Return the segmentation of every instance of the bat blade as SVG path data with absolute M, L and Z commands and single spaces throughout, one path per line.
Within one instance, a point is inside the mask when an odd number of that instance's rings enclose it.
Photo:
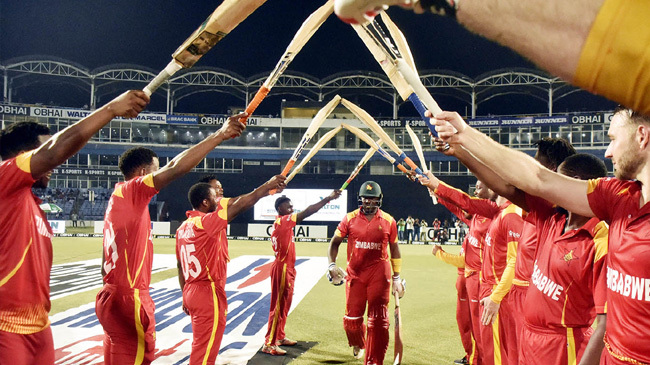
M 412 141 L 415 150 L 420 162 L 421 168 L 425 174 L 428 170 L 426 160 L 425 160 L 421 143 L 418 137 L 412 129 L 407 123 L 406 125 L 406 129 Z
M 295 35 L 282 56 L 271 73 L 249 103 L 245 111 L 250 117 L 269 92 L 299 52 L 330 15 L 333 14 L 334 0 L 328 0 L 327 2 L 311 14 L 303 23 Z M 244 124 L 248 117 L 239 119 Z
M 290 175 L 287 178 L 285 182 L 286 183 L 290 182 L 297 173 L 299 173 L 302 169 L 318 151 L 342 129 L 342 126 L 338 126 L 328 132 L 322 136 L 312 148 L 307 155 L 303 158 L 298 166 L 292 170 Z
M 351 181 L 353 181 L 361 170 L 373 155 L 377 152 L 377 148 L 375 146 L 371 146 L 366 153 L 359 162 L 348 178 L 343 184 L 339 190 L 345 190 Z M 380 139 L 374 142 L 381 147 L 382 141 Z
M 394 294 L 395 304 L 394 316 L 395 318 L 394 341 L 394 365 L 398 365 L 401 364 L 403 357 L 403 352 L 402 329 L 402 321 L 399 300 L 399 295 L 396 290 Z
M 190 68 L 205 54 L 231 31 L 267 0 L 224 0 L 215 10 L 181 45 L 172 55 L 172 61 L 142 90 L 149 96 L 168 79 L 176 72 L 182 68 Z

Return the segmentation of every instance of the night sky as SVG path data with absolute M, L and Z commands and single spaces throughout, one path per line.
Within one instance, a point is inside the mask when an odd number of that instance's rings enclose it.
M 69 0 L 51 1 L 29 0 L 0 0 L 0 62 L 6 63 L 14 57 L 40 55 L 60 57 L 91 69 L 112 64 L 134 64 L 158 71 L 169 62 L 171 54 L 220 2 L 188 0 L 183 1 Z M 452 20 L 428 14 L 419 16 L 398 8 L 390 8 L 389 14 L 404 33 L 411 47 L 416 64 L 422 75 L 428 70 L 452 70 L 472 77 L 501 68 L 536 68 L 532 64 L 508 49 L 466 31 Z M 312 0 L 269 0 L 243 22 L 199 61 L 195 67 L 205 66 L 222 68 L 246 77 L 268 72 L 272 69 L 304 19 L 323 2 Z M 303 72 L 321 79 L 336 73 L 358 70 L 382 71 L 351 28 L 332 15 L 307 44 L 289 67 L 293 71 Z M 87 94 L 73 88 L 48 83 L 46 87 L 32 87 L 20 90 L 18 97 L 46 102 L 84 105 Z M 509 114 L 546 111 L 546 103 L 530 97 L 517 95 L 496 98 L 479 107 L 479 114 Z M 599 110 L 608 109 L 613 105 L 582 91 L 556 103 L 555 111 Z M 219 112 L 206 105 L 227 97 L 218 93 L 203 93 L 184 101 L 176 107 L 178 111 Z M 279 111 L 279 100 L 290 96 L 273 96 L 273 92 L 258 110 L 273 114 Z M 442 107 L 461 109 L 465 106 L 448 97 L 435 95 Z M 161 101 L 154 99 L 151 109 L 158 109 Z M 232 105 L 238 102 L 232 97 L 225 104 Z M 404 115 L 413 112 L 404 108 Z

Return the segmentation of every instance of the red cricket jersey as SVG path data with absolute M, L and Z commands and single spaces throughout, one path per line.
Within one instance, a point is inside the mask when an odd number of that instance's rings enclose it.
M 567 217 L 565 213 L 558 212 L 551 203 L 541 198 L 526 195 L 529 210 L 527 219 L 535 225 L 539 239 L 537 253 L 524 308 L 525 321 L 534 326 L 545 328 L 552 327 L 590 327 L 597 314 L 605 313 L 606 292 L 605 264 L 608 246 L 608 229 L 606 223 L 596 218 L 592 218 L 580 228 L 563 233 Z
M 523 222 L 522 216 L 523 212 L 521 208 L 507 201 L 506 203 L 502 204 L 500 213 L 492 220 L 484 241 L 484 248 L 483 261 L 481 273 L 481 281 L 487 284 L 494 285 L 498 284 L 506 267 L 509 256 L 513 254 L 516 250 L 521 233 Z
M 109 201 L 104 220 L 104 235 L 103 239 L 105 283 L 135 289 L 148 290 L 150 282 L 153 256 L 153 248 L 151 226 L 148 204 L 153 196 L 158 193 L 153 184 L 153 175 L 149 174 L 123 182 L 117 183 Z
M 531 223 L 527 218 L 523 224 L 521 236 L 519 241 L 515 266 L 515 274 L 513 284 L 523 286 L 527 286 L 533 271 L 533 267 L 537 248 L 537 230 L 535 224 Z
M 32 176 L 30 165 L 33 150 L 0 163 L 0 331 L 22 334 L 30 334 L 38 332 L 48 327 L 50 323 L 48 316 L 50 308 L 50 273 L 52 265 L 52 231 L 45 214 L 39 207 L 40 200 L 34 196 L 31 189 L 35 180 Z
M 465 217 L 465 212 L 460 208 L 453 201 L 439 196 L 439 202 L 450 210 L 455 215 L 469 226 L 469 231 L 462 244 L 461 250 L 464 252 L 465 258 L 465 271 L 473 271 L 477 272 L 480 271 L 482 263 L 482 253 L 483 241 L 492 218 L 487 218 L 473 213 L 471 220 L 467 220 Z
M 293 229 L 297 223 L 297 214 L 294 213 L 289 215 L 277 216 L 272 228 L 271 239 L 273 249 L 275 253 L 276 261 L 281 262 L 293 267 L 296 259 L 294 238 Z
M 176 255 L 182 269 L 186 284 L 202 281 L 215 282 L 221 287 L 225 287 L 227 276 L 227 263 L 229 262 L 228 245 L 226 234 L 227 224 L 227 211 L 229 198 L 220 198 L 216 212 L 206 213 L 194 210 L 186 212 L 188 219 L 183 222 L 176 232 Z
M 347 214 L 339 224 L 335 233 L 339 237 L 348 237 L 347 252 L 347 270 L 352 275 L 357 275 L 366 269 L 378 263 L 389 259 L 388 250 L 389 244 L 397 242 L 397 230 L 396 223 L 393 217 L 387 213 L 379 209 L 372 219 L 368 220 L 364 214 L 360 213 L 360 208 Z
M 607 319 L 606 342 L 610 348 L 612 355 L 618 358 L 630 358 L 645 363 L 650 363 L 650 288 L 650 203 L 640 207 L 642 183 L 635 181 L 623 181 L 613 178 L 603 178 L 589 181 L 588 198 L 591 209 L 598 218 L 610 222 L 610 230 L 609 248 L 606 262 L 607 268 Z

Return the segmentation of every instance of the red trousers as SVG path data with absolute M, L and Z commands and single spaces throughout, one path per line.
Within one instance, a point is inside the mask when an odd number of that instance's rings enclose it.
M 593 331 L 592 327 L 564 328 L 541 328 L 525 323 L 522 329 L 520 340 L 519 364 L 541 365 L 554 364 L 552 365 L 575 364 L 579 363 Z
M 55 360 L 54 349 L 51 327 L 48 327 L 41 331 L 31 334 L 18 334 L 4 331 L 0 331 L 0 364 L 23 365 L 30 365 L 34 364 L 45 365 L 53 365 Z
M 191 365 L 204 364 L 210 365 L 215 364 L 226 325 L 227 305 L 227 300 L 224 286 L 225 283 L 220 284 L 206 281 L 204 282 L 186 284 L 183 290 L 183 302 L 191 317 L 193 337 L 192 347 L 189 364 Z
M 155 346 L 155 329 L 154 304 L 147 290 L 142 290 L 119 287 L 109 284 L 105 284 L 96 297 L 96 314 L 105 332 L 104 345 L 104 363 L 108 365 L 113 364 L 149 364 L 154 360 Z
M 509 293 L 502 300 L 496 319 L 492 324 L 485 326 L 481 324 L 481 342 L 482 360 L 484 364 L 493 365 L 502 365 L 509 364 L 509 351 L 517 351 L 515 331 L 515 326 L 512 314 L 512 305 Z M 480 299 L 487 297 L 492 293 L 493 286 L 485 283 L 481 283 L 481 288 Z M 484 306 L 480 306 L 481 314 Z
M 389 302 L 391 279 L 391 271 L 389 263 L 383 261 L 365 269 L 361 274 L 353 275 L 348 269 L 348 278 L 346 282 L 346 313 L 344 319 L 344 326 L 350 346 L 356 346 L 366 349 L 364 364 L 379 365 L 383 363 L 389 340 L 389 319 L 387 306 Z M 367 302 L 368 309 L 367 332 L 367 340 L 365 336 L 366 329 L 362 322 Z
M 457 292 L 457 307 L 456 316 L 462 343 L 466 353 L 469 363 L 473 365 L 481 364 L 480 339 L 480 321 L 479 300 L 480 288 L 479 275 L 475 274 L 466 278 L 463 273 L 459 273 L 456 284 Z
M 265 339 L 267 345 L 274 345 L 279 341 L 286 337 L 285 331 L 285 327 L 288 313 L 292 303 L 296 273 L 295 267 L 286 265 L 286 263 L 275 261 L 272 265 L 270 276 L 271 278 L 271 300 L 268 327 Z
M 515 338 L 520 340 L 524 325 L 524 316 L 523 311 L 528 288 L 527 286 L 512 285 L 511 289 L 508 295 L 512 304 L 512 316 L 515 326 Z M 517 348 L 513 351 L 509 351 L 509 364 L 516 365 L 521 362 L 518 360 L 520 351 L 519 350 L 520 345 L 517 341 L 516 344 Z

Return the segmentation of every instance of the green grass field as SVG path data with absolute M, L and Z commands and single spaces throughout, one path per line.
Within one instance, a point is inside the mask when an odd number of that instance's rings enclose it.
M 453 267 L 445 264 L 431 255 L 431 246 L 413 245 L 400 245 L 403 261 L 402 277 L 407 280 L 407 293 L 400 302 L 402 309 L 404 349 L 404 364 L 449 364 L 463 354 L 455 318 L 456 304 L 455 283 L 458 271 Z M 296 340 L 319 342 L 311 350 L 292 362 L 292 364 L 360 364 L 352 357 L 342 325 L 345 297 L 343 287 L 333 287 L 324 276 L 289 316 L 286 331 L 289 337 Z M 54 238 L 54 265 L 96 258 L 101 256 L 101 238 L 60 238 Z M 230 241 L 230 257 L 234 258 L 243 255 L 272 255 L 272 249 L 267 241 L 234 241 Z M 95 300 L 97 289 L 52 301 L 51 315 Z M 325 256 L 329 244 L 297 242 L 296 246 L 297 256 Z M 158 254 L 174 254 L 174 239 L 154 239 L 154 251 Z M 391 318 L 390 343 L 384 364 L 392 364 L 393 352 L 392 301 L 390 307 Z M 152 276 L 152 283 L 176 276 L 176 270 L 168 270 Z M 345 267 L 345 247 L 339 249 L 339 266 Z M 456 254 L 461 246 L 448 246 L 445 250 Z

